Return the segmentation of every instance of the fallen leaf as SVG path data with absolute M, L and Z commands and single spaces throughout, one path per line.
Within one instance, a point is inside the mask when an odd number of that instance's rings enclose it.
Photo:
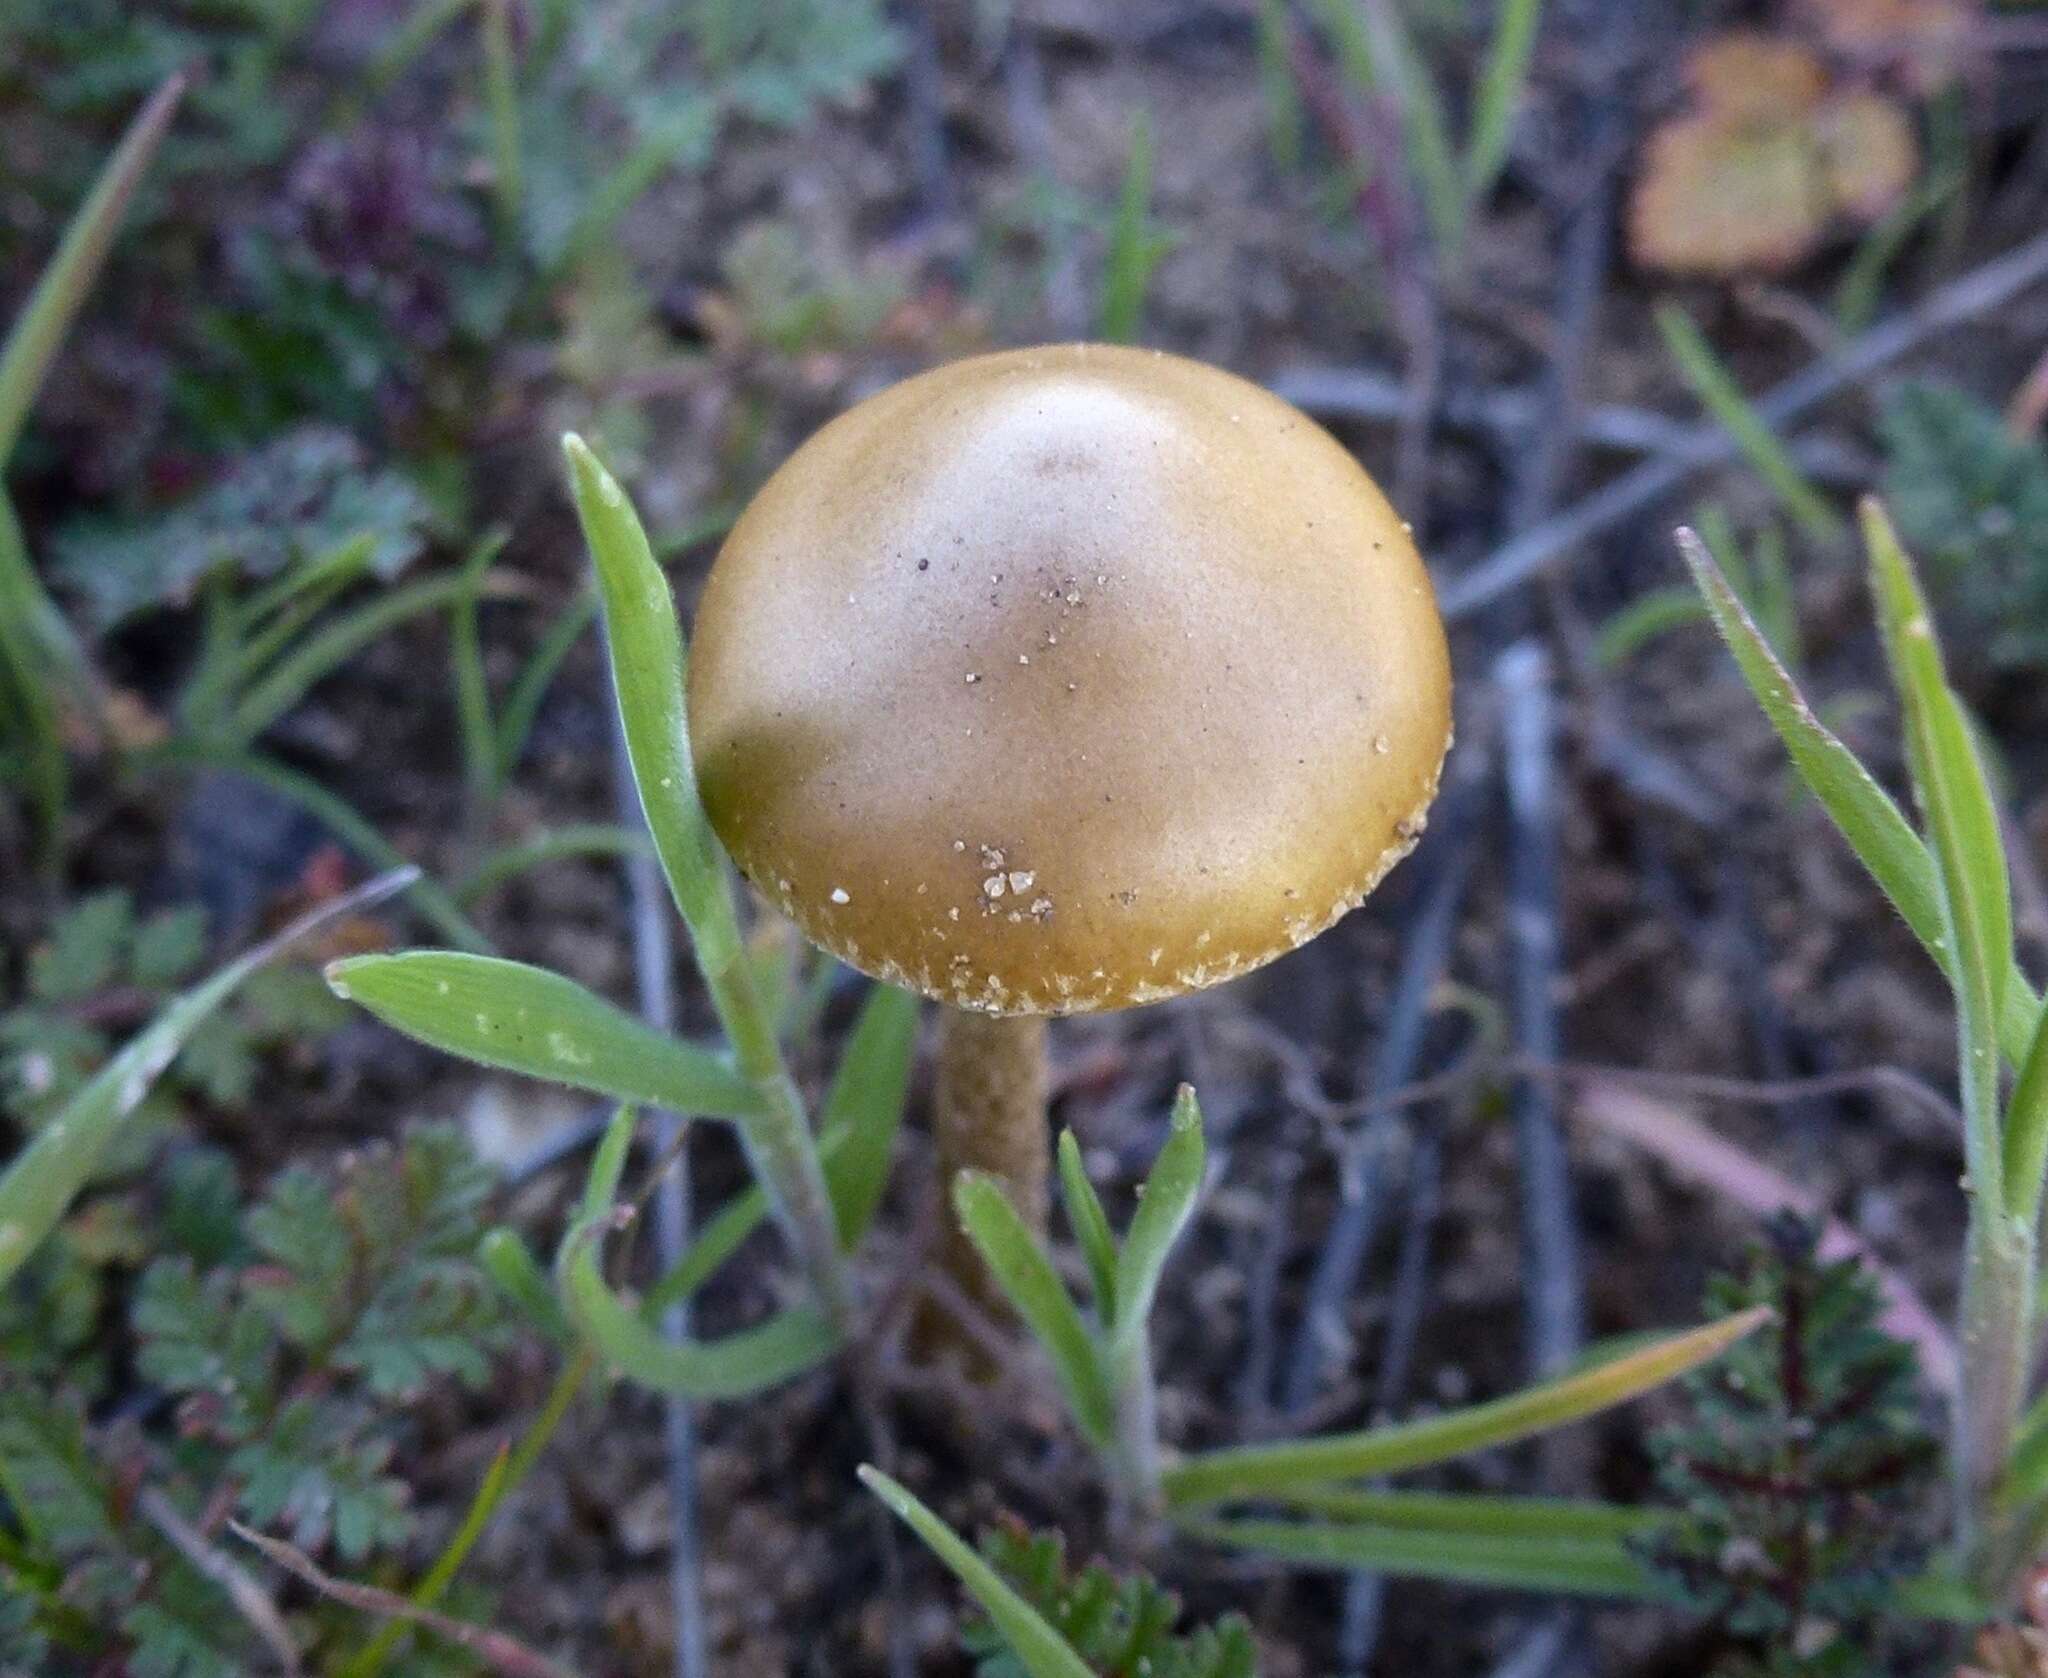
M 1909 117 L 1895 101 L 1875 92 L 1833 90 L 1821 57 L 1798 41 L 1737 30 L 1702 41 L 1687 57 L 1685 74 L 1692 105 L 1661 124 L 1650 137 L 1629 206 L 1629 244 L 1638 263 L 1670 271 L 1709 274 L 1786 270 L 1812 254 L 1841 223 L 1869 223 L 1889 211 L 1910 187 L 1918 168 L 1918 150 Z

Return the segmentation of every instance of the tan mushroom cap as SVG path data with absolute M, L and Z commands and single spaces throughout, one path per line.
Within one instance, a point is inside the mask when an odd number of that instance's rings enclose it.
M 1126 348 L 1074 345 L 980 355 L 907 380 L 853 407 L 800 447 L 752 501 L 720 552 L 697 611 L 688 696 L 695 762 L 711 823 L 746 875 L 815 941 L 857 969 L 964 1009 L 1064 1013 L 1144 1003 L 1241 975 L 1313 937 L 1361 900 L 1418 839 L 1450 738 L 1450 678 L 1445 636 L 1424 566 L 1403 524 L 1351 455 L 1299 411 L 1249 382 L 1188 359 Z

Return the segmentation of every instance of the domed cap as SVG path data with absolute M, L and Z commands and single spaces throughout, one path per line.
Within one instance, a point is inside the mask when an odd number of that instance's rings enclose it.
M 982 355 L 909 379 L 859 404 L 806 441 L 760 490 L 719 553 L 696 616 L 688 696 L 694 756 L 709 820 L 741 868 L 809 937 L 857 969 L 962 1008 L 1009 1013 L 1085 1011 L 1152 1001 L 1240 975 L 1314 936 L 1362 899 L 1418 838 L 1450 737 L 1449 655 L 1426 571 L 1401 521 L 1349 454 L 1300 412 L 1251 383 L 1191 360 L 1127 348 L 1075 345 Z

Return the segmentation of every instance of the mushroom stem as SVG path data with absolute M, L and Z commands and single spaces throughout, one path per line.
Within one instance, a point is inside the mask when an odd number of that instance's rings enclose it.
M 1046 1018 L 1041 1015 L 1000 1016 L 942 1008 L 933 1119 L 942 1201 L 961 1170 L 971 1169 L 996 1178 L 1029 1228 L 1042 1235 L 1047 1223 L 1050 1159 L 1046 1109 Z M 965 1233 L 950 1219 L 943 1261 L 948 1274 L 979 1304 L 1005 1313 L 1001 1292 Z

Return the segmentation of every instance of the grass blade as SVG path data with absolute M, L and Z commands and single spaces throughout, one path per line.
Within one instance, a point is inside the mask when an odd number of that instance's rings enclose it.
M 400 586 L 342 615 L 278 660 L 241 698 L 229 727 L 233 745 L 251 744 L 316 684 L 366 647 L 411 618 L 450 605 L 459 605 L 474 586 L 465 572 L 460 571 Z
M 918 999 L 910 993 L 881 983 L 874 984 L 848 1040 L 820 1115 L 825 1135 L 835 1140 L 822 1161 L 843 1250 L 854 1251 L 872 1224 L 885 1190 L 906 1103 L 917 1034 Z
M 1953 965 L 1945 951 L 1943 917 L 1933 858 L 1897 805 L 1842 742 L 1822 724 L 1703 545 L 1691 531 L 1678 531 L 1679 548 L 1737 665 L 1801 777 L 1875 881 L 1943 971 L 1953 976 Z M 1998 1033 L 2005 1057 L 2016 1065 L 2027 1055 L 2041 1008 L 2039 1000 L 2017 969 L 2008 969 Z
M 1542 11 L 1542 0 L 1503 0 L 1478 85 L 1465 159 L 1465 191 L 1468 204 L 1477 205 L 1492 191 L 1506 163 L 1513 125 L 1521 107 Z
M 527 840 L 502 846 L 486 854 L 452 890 L 456 901 L 470 906 L 512 879 L 548 863 L 573 858 L 619 858 L 647 854 L 648 844 L 642 834 L 613 824 L 572 824 L 540 833 Z
M 327 967 L 329 987 L 406 1035 L 437 1049 L 484 1065 L 667 1110 L 742 1120 L 762 1111 L 762 1095 L 715 1053 L 661 1033 L 561 975 L 513 961 L 452 951 L 424 950 L 350 958 Z
M 915 1038 L 917 1000 L 908 993 L 878 984 L 873 988 L 825 1106 L 819 1153 L 844 1248 L 851 1253 L 865 1234 L 879 1203 L 905 1102 Z M 757 1185 L 736 1196 L 701 1226 L 690 1248 L 648 1293 L 642 1315 L 657 1317 L 660 1311 L 697 1291 L 742 1246 L 769 1214 L 766 1193 Z
M 48 600 L 34 574 L 18 524 L 4 494 L 0 492 L 0 692 L 13 700 L 7 717 L 20 755 L 22 784 L 35 825 L 37 848 L 44 867 L 53 874 L 61 868 L 65 819 L 69 800 L 69 771 L 60 716 L 44 648 L 31 626 Z
M 1762 476 L 1809 538 L 1822 545 L 1837 545 L 1846 534 L 1844 521 L 1793 460 L 1688 315 L 1674 303 L 1659 306 L 1655 319 L 1668 349 L 1691 388 L 1719 424 L 1727 430 L 1753 468 Z
M 306 914 L 171 1003 L 33 1135 L 0 1179 L 0 1286 L 6 1282 L 56 1224 L 90 1178 L 115 1134 L 194 1031 L 251 975 L 318 928 L 392 896 L 410 882 L 408 872 L 383 876 Z
M 492 144 L 493 186 L 500 222 L 508 243 L 516 250 L 523 209 L 523 182 L 521 126 L 510 0 L 484 0 L 482 47 L 485 93 Z
M 1466 189 L 1451 143 L 1441 95 L 1390 0 L 1366 0 L 1363 7 L 1367 37 L 1380 83 L 1393 95 L 1401 112 L 1409 169 L 1422 198 L 1425 217 L 1442 256 L 1455 262 L 1464 238 L 1467 209 Z
M 961 1172 L 954 1185 L 952 1199 L 960 1222 L 1009 1300 L 1045 1350 L 1077 1424 L 1085 1436 L 1100 1449 L 1108 1450 L 1113 1434 L 1113 1411 L 1097 1345 L 1040 1243 L 1020 1217 L 997 1182 L 978 1172 Z
M 1171 1115 L 1169 1135 L 1146 1180 L 1117 1261 L 1115 1296 L 1117 1306 L 1113 1331 L 1117 1361 L 1145 1331 L 1149 1313 L 1166 1260 L 1192 1213 L 1203 1182 L 1206 1158 L 1201 1112 L 1193 1088 L 1183 1083 L 1177 1093 Z
M 1069 1223 L 1081 1249 L 1090 1274 L 1098 1320 L 1106 1326 L 1116 1322 L 1116 1282 L 1117 1256 L 1114 1238 L 1101 1201 L 1087 1175 L 1077 1139 L 1070 1129 L 1061 1131 L 1057 1153 L 1063 1203 Z
M 1027 1678 L 1094 1678 L 1090 1669 L 1064 1638 L 993 1570 L 974 1550 L 907 1489 L 872 1467 L 863 1464 L 858 1471 L 862 1483 L 914 1532 L 948 1568 L 989 1615 Z
M 489 940 L 438 882 L 424 876 L 352 805 L 307 775 L 259 754 L 175 742 L 131 761 L 211 767 L 258 782 L 303 808 L 368 864 L 381 870 L 406 869 L 413 882 L 407 893 L 408 901 L 444 938 L 466 950 L 484 954 L 491 948 Z
M 1141 112 L 1133 122 L 1127 163 L 1109 241 L 1099 319 L 1100 337 L 1111 343 L 1134 343 L 1142 331 L 1146 291 L 1154 270 L 1173 242 L 1153 232 L 1150 225 L 1153 166 L 1153 144 L 1150 120 Z
M 1534 1592 L 1662 1601 L 1669 1595 L 1617 1539 L 1571 1539 L 1537 1533 L 1499 1534 L 1477 1531 L 1420 1530 L 1391 1526 L 1243 1519 L 1196 1522 L 1181 1529 L 1208 1542 L 1300 1563 Z
M 637 1116 L 631 1107 L 620 1108 L 593 1157 L 578 1220 L 566 1236 L 557 1259 L 558 1280 L 568 1314 L 581 1333 L 616 1369 L 659 1391 L 699 1399 L 742 1397 L 788 1380 L 830 1357 L 838 1342 L 822 1313 L 808 1306 L 784 1310 L 762 1324 L 707 1342 L 668 1339 L 639 1309 L 620 1299 L 604 1282 L 598 1263 L 602 1237 L 619 1220 L 615 1199 Z
M 2043 1191 L 2044 1171 L 2048 1171 L 2048 1012 L 2044 1016 L 2029 1051 L 2021 1063 L 2007 1105 L 2003 1143 L 2003 1161 L 2008 1213 L 2032 1227 L 2038 1220 Z
M 506 695 L 497 720 L 493 793 L 501 789 L 510 779 L 523 754 L 547 693 L 565 658 L 597 616 L 599 605 L 596 593 L 587 591 L 567 606 L 548 628 Z
M 1408 1531 L 1457 1533 L 1515 1537 L 1541 1536 L 1582 1542 L 1620 1540 L 1652 1530 L 1667 1517 L 1657 1509 L 1561 1498 L 1373 1490 L 1320 1486 L 1283 1489 L 1273 1499 L 1296 1511 L 1347 1524 Z
M 529 1320 L 560 1347 L 570 1343 L 571 1335 L 557 1296 L 524 1238 L 512 1227 L 499 1224 L 481 1236 L 476 1251 L 477 1262 L 503 1294 L 523 1311 Z
M 1995 1202 L 2002 1201 L 2003 1162 L 1999 1142 L 1997 1025 L 2005 980 L 2013 965 L 2013 938 L 2008 877 L 1998 814 L 1968 721 L 1948 684 L 1926 600 L 1887 519 L 1874 501 L 1865 502 L 1862 517 L 1880 623 L 1904 711 L 1909 752 L 1932 853 L 1963 1042 L 1962 1090 L 1966 1120 L 1966 1157 L 1975 1188 Z
M 617 698 L 637 788 L 670 891 L 691 931 L 698 959 L 707 974 L 740 964 L 741 942 L 722 857 L 698 797 L 685 708 L 686 656 L 671 590 L 625 493 L 580 439 L 572 434 L 563 439 L 578 514 L 599 579 Z
M 140 110 L 101 172 L 89 196 L 73 218 L 37 286 L 0 349 L 0 469 L 7 464 L 54 357 L 98 275 L 127 210 L 183 96 L 187 80 L 181 72 L 161 85 Z
M 1634 1352 L 1500 1399 L 1421 1420 L 1348 1434 L 1199 1453 L 1166 1470 L 1161 1480 L 1170 1509 L 1265 1496 L 1280 1488 L 1393 1473 L 1423 1467 L 1531 1436 L 1626 1402 L 1708 1361 L 1769 1318 L 1768 1308 L 1757 1307 L 1690 1331 L 1672 1335 Z
M 467 585 L 455 603 L 450 620 L 451 663 L 465 777 L 474 813 L 490 797 L 496 784 L 497 742 L 481 642 L 480 603 L 482 587 L 491 565 L 508 540 L 505 531 L 497 529 L 475 543 L 458 571 Z

